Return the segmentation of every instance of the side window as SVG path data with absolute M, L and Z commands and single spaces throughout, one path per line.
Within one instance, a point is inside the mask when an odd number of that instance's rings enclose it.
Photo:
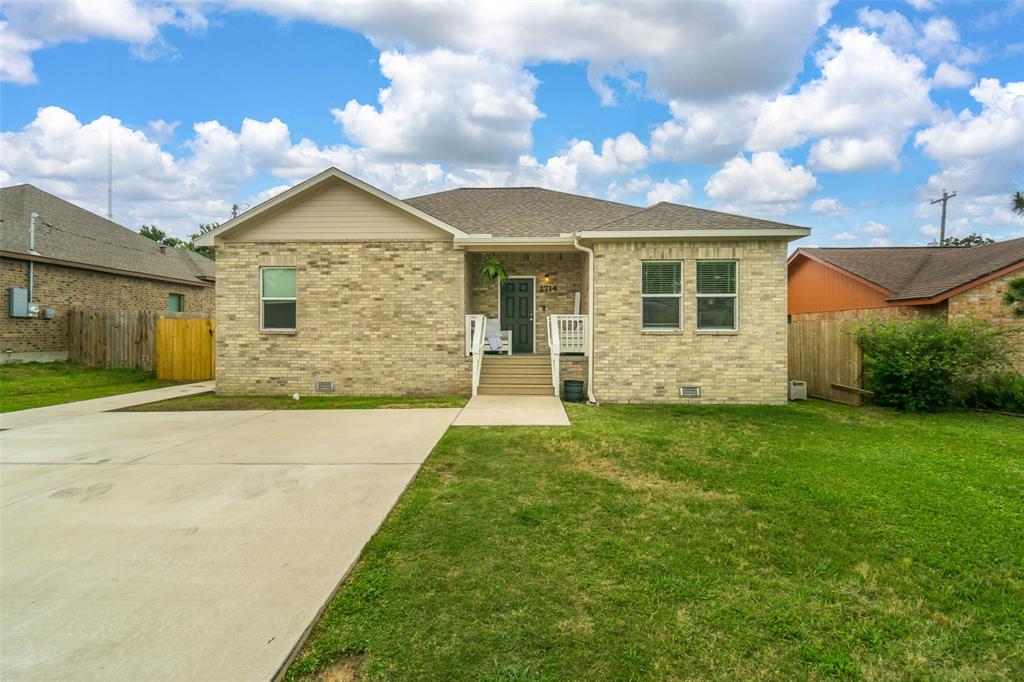
M 682 292 L 681 283 L 682 261 L 642 261 L 642 328 L 649 330 L 677 330 L 681 328 L 682 320 Z
M 704 331 L 735 331 L 738 327 L 737 261 L 697 261 L 697 329 Z
M 296 268 L 263 267 L 261 271 L 261 329 L 275 331 L 293 331 L 296 327 L 297 285 Z
M 168 296 L 168 312 L 183 312 L 184 308 L 184 298 L 183 294 L 175 293 L 170 293 Z

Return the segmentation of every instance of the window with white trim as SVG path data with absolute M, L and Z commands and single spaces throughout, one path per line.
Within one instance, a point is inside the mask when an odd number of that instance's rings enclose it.
M 296 311 L 297 291 L 296 268 L 288 267 L 263 267 L 260 272 L 261 280 L 261 329 L 267 331 L 294 331 L 296 327 Z
M 698 261 L 696 265 L 697 327 L 698 331 L 735 331 L 738 327 L 737 261 Z
M 679 330 L 682 324 L 682 261 L 642 261 L 642 328 L 646 330 Z

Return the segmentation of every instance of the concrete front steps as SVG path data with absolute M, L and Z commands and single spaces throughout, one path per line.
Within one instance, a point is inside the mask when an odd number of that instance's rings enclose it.
M 478 395 L 553 395 L 550 358 L 546 355 L 484 355 L 482 362 L 480 383 L 478 389 Z

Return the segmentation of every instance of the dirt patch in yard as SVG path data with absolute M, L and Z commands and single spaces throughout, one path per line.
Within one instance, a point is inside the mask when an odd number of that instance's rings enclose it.
M 352 654 L 333 664 L 321 671 L 310 676 L 301 678 L 301 682 L 355 682 L 359 677 L 359 672 L 362 666 L 364 654 Z

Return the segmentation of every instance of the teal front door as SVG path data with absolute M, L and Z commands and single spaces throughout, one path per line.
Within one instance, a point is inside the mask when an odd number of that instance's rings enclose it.
M 500 307 L 500 317 L 501 329 L 511 331 L 512 353 L 530 353 L 534 352 L 533 342 L 534 338 L 534 280 L 529 278 L 510 278 L 501 284 Z

